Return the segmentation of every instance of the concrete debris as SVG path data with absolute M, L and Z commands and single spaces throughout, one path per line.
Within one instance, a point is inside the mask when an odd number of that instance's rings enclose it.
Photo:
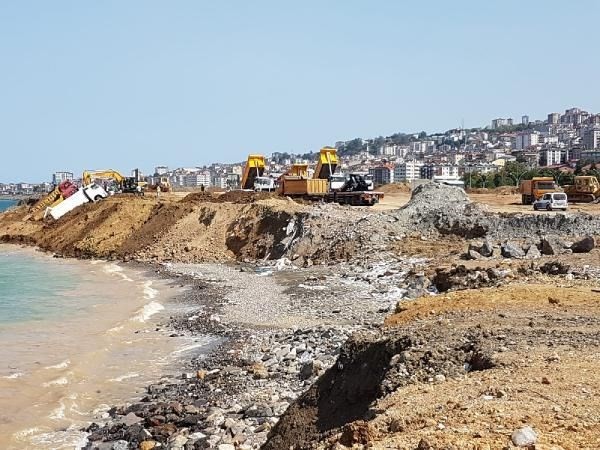
M 511 438 L 513 444 L 519 447 L 529 447 L 535 445 L 537 441 L 537 435 L 533 429 L 529 426 L 526 426 L 517 430 L 512 433 Z

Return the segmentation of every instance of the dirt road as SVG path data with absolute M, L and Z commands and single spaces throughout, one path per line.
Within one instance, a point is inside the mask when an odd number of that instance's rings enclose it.
M 486 194 L 468 193 L 469 197 L 473 202 L 485 205 L 490 212 L 507 213 L 544 214 L 550 214 L 544 211 L 537 212 L 529 205 L 521 205 L 521 198 L 519 194 L 512 194 L 506 195 L 491 193 Z M 410 193 L 403 192 L 397 193 L 386 193 L 384 199 L 377 205 L 372 208 L 373 211 L 386 211 L 400 208 L 410 201 Z M 596 204 L 577 203 L 579 204 L 569 204 L 569 212 L 583 212 L 596 215 L 600 213 L 600 205 Z M 552 215 L 558 212 L 553 212 Z

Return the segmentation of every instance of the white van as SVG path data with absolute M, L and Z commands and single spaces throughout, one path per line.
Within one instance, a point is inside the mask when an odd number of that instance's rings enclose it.
M 561 209 L 564 211 L 566 211 L 568 207 L 568 203 L 567 196 L 564 192 L 552 192 L 550 193 L 545 193 L 540 199 L 536 200 L 533 204 L 533 208 L 535 211 L 544 209 L 550 211 L 557 209 Z

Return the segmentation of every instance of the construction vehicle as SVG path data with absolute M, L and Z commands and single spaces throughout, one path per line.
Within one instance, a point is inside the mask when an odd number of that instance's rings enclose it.
M 522 198 L 522 204 L 527 205 L 533 204 L 533 202 L 541 198 L 546 193 L 557 192 L 562 190 L 557 185 L 552 177 L 535 177 L 530 180 L 523 180 L 520 185 L 520 191 Z
M 289 172 L 280 178 L 280 186 L 278 192 L 282 195 L 314 201 L 334 202 L 341 204 L 370 206 L 376 204 L 385 195 L 380 192 L 369 191 L 367 183 L 361 175 L 354 174 L 350 175 L 338 190 L 332 190 L 330 181 L 338 164 L 338 159 L 335 148 L 325 147 L 320 151 L 316 168 L 312 178 L 307 177 L 308 172 L 307 165 L 293 165 Z
M 579 202 L 583 203 L 586 202 L 591 202 L 600 197 L 600 184 L 595 176 L 575 176 L 573 185 L 563 185 L 564 191 L 567 195 L 568 202 Z
M 160 187 L 161 192 L 168 192 L 172 191 L 172 186 L 169 180 L 169 177 L 165 176 L 160 176 L 158 183 L 152 184 L 148 184 L 146 183 L 148 191 L 149 190 L 155 191 Z
M 109 180 L 113 180 L 116 186 L 116 192 L 139 194 L 148 183 L 142 182 L 138 182 L 135 177 L 126 177 L 116 170 L 110 169 L 105 170 L 100 170 L 84 171 L 82 177 L 82 184 L 85 186 L 92 184 L 93 181 L 98 179 Z
M 278 185 L 277 178 L 264 175 L 266 164 L 264 155 L 252 154 L 248 156 L 240 185 L 242 190 L 267 191 L 275 191 Z
M 337 152 L 335 148 L 327 147 L 323 147 L 319 153 L 317 165 L 313 177 L 315 179 L 329 179 L 334 173 L 338 165 L 338 161 Z
M 45 212 L 44 217 L 50 216 L 54 219 L 57 220 L 70 211 L 88 202 L 96 202 L 109 196 L 108 192 L 94 182 L 84 187 L 80 188 L 73 194 L 61 202 L 51 207 L 48 207 Z
M 59 184 L 49 193 L 43 198 L 36 203 L 32 208 L 30 217 L 36 213 L 41 211 L 50 206 L 55 206 L 72 195 L 77 192 L 78 188 L 73 182 L 69 180 L 65 180 Z
M 246 164 L 244 168 L 243 174 L 241 182 L 241 189 L 246 190 L 250 190 L 254 189 L 254 185 L 256 178 L 263 176 L 266 166 L 265 161 L 265 157 L 262 155 L 252 154 L 248 156 Z

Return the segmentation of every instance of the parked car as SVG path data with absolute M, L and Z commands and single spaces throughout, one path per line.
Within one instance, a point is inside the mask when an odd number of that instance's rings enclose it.
M 540 199 L 536 200 L 533 204 L 533 209 L 536 210 L 545 209 L 551 211 L 557 209 L 561 209 L 564 211 L 566 211 L 568 207 L 567 195 L 563 192 L 553 192 L 549 193 L 545 193 Z

